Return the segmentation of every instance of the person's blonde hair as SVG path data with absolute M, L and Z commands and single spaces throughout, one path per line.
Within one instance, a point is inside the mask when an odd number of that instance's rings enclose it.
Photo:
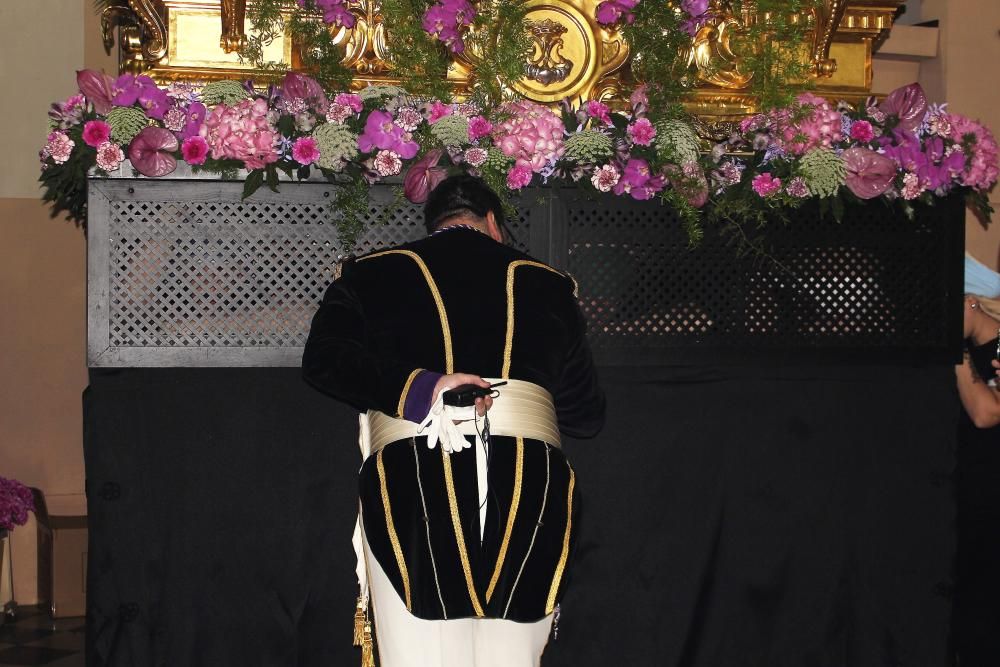
M 968 294 L 977 300 L 980 309 L 986 314 L 999 322 L 1000 322 L 1000 298 L 992 298 L 974 294 Z

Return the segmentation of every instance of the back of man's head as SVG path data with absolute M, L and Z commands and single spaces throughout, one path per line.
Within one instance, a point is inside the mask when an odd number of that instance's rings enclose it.
M 479 218 L 485 218 L 488 212 L 493 211 L 498 227 L 502 228 L 504 223 L 503 207 L 496 193 L 480 179 L 466 174 L 450 176 L 440 183 L 430 194 L 424 206 L 425 223 L 428 233 L 433 232 L 451 219 L 467 214 L 471 214 Z

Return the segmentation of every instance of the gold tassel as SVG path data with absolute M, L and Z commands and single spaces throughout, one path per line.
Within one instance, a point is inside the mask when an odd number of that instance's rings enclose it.
M 362 646 L 364 628 L 366 621 L 365 615 L 366 616 L 362 597 L 359 595 L 357 602 L 356 611 L 354 617 L 354 623 L 353 646 Z
M 363 634 L 363 638 L 361 646 L 362 650 L 362 667 L 375 667 L 375 663 L 373 647 L 372 628 L 370 621 L 365 620 Z

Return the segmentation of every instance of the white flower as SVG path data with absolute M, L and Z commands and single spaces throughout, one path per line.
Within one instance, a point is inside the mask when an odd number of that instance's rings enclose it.
M 609 192 L 618 182 L 620 178 L 620 174 L 614 165 L 604 165 L 594 171 L 591 181 L 595 188 L 603 192 Z
M 400 173 L 402 166 L 402 162 L 399 155 L 392 151 L 386 150 L 380 150 L 374 160 L 374 166 L 377 173 L 382 177 L 395 175 Z
M 482 148 L 474 147 L 465 151 L 464 158 L 467 163 L 473 167 L 479 167 L 487 161 L 488 155 L 488 151 Z
M 414 132 L 424 119 L 423 116 L 419 111 L 412 107 L 402 107 L 397 111 L 394 123 L 407 132 Z

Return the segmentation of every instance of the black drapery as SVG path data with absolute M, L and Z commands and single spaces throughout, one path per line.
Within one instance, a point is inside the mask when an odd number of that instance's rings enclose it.
M 547 667 L 620 664 L 721 667 L 865 667 L 946 665 L 953 533 L 952 467 L 957 405 L 950 366 L 789 365 L 776 362 L 768 365 L 607 367 L 601 370 L 608 397 L 608 425 L 596 440 L 564 443 L 582 492 L 579 541 L 558 632 L 542 663 Z M 360 656 L 350 643 L 356 585 L 350 540 L 356 509 L 356 414 L 305 386 L 295 368 L 92 370 L 84 414 L 90 537 L 88 599 L 88 665 L 141 666 L 354 665 Z

